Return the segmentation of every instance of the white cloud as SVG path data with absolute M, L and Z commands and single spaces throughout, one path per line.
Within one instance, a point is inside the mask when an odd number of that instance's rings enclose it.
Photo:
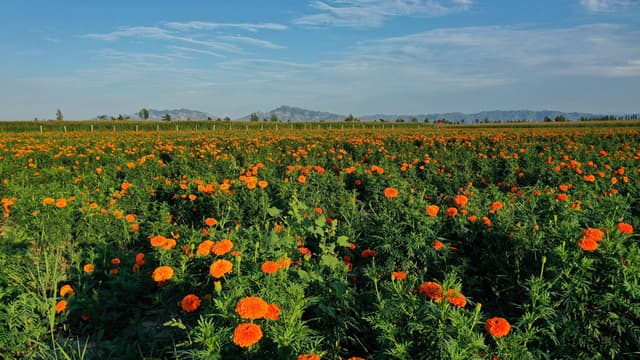
M 628 0 L 580 0 L 581 5 L 585 7 L 588 10 L 592 12 L 605 12 L 614 11 L 624 7 L 631 6 L 632 2 Z
M 224 58 L 225 56 L 211 51 L 193 48 L 179 46 L 175 46 L 171 45 L 173 46 L 168 46 L 168 48 L 175 50 L 179 52 L 189 52 L 199 54 L 207 55 L 217 57 Z
M 218 36 L 219 39 L 231 42 L 239 42 L 271 49 L 282 49 L 286 47 L 279 45 L 273 43 L 269 41 L 248 37 L 244 36 L 232 35 L 226 35 L 224 36 Z
M 331 0 L 329 1 L 313 1 L 308 5 L 317 11 L 312 14 L 303 16 L 294 20 L 295 24 L 314 26 L 326 25 L 352 27 L 373 27 L 380 26 L 389 18 L 401 16 L 414 16 L 429 17 L 442 16 L 454 12 L 467 10 L 472 4 L 472 0 L 396 0 L 392 1 L 386 0 Z
M 190 22 L 169 22 L 165 24 L 167 27 L 181 31 L 214 29 L 223 28 L 232 28 L 245 30 L 254 32 L 260 30 L 286 30 L 287 26 L 282 24 L 272 23 L 248 24 L 250 23 L 220 23 L 210 22 L 192 21 Z

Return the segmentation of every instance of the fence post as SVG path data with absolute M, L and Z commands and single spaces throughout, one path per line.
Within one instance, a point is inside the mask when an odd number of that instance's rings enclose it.
M 43 127 L 44 126 L 40 125 L 40 133 L 43 133 Z
M 66 126 L 63 126 L 64 131 L 66 134 L 67 130 Z

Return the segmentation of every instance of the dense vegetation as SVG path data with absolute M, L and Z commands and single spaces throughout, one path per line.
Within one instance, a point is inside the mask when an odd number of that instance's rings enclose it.
M 116 132 L 73 128 L 39 131 L 38 123 L 4 125 L 0 146 L 0 353 L 9 358 L 145 358 L 382 359 L 607 359 L 640 357 L 640 256 L 637 231 L 640 225 L 640 132 L 637 126 L 489 127 L 426 126 L 421 124 L 370 129 L 361 124 L 297 124 L 229 127 L 200 122 L 160 131 L 130 122 Z

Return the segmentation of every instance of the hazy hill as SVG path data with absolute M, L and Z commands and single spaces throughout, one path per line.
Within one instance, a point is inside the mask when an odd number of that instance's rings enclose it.
M 215 120 L 216 117 L 209 113 L 194 110 L 184 109 L 162 110 L 148 109 L 149 115 L 149 120 L 161 120 L 165 114 L 169 114 L 172 120 L 205 120 L 210 117 Z M 122 114 L 123 117 L 129 117 L 130 119 L 137 120 L 139 119 L 138 113 L 133 114 Z M 118 118 L 120 114 L 116 115 L 101 115 L 106 116 L 107 119 L 111 119 L 111 117 Z M 100 120 L 101 116 L 95 117 Z
M 255 112 L 258 116 L 260 120 L 271 118 L 272 114 L 276 115 L 279 121 L 305 122 L 328 120 L 336 121 L 344 120 L 345 116 L 331 113 L 311 110 L 296 107 L 286 106 L 281 106 L 268 112 Z M 252 114 L 250 114 L 240 119 L 241 120 L 249 120 Z

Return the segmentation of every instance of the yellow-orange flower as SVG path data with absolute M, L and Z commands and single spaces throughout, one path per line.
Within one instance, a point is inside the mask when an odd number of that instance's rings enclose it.
M 392 278 L 392 280 L 404 280 L 408 277 L 407 276 L 406 272 L 392 272 L 391 276 Z
M 617 224 L 617 227 L 620 232 L 624 234 L 629 234 L 633 233 L 634 230 L 632 225 L 625 223 L 622 222 Z
M 459 207 L 462 208 L 463 208 L 467 205 L 468 201 L 468 200 L 467 196 L 463 195 L 458 195 L 454 197 L 454 204 Z
M 267 311 L 265 314 L 264 318 L 268 319 L 269 320 L 278 320 L 280 316 L 280 308 L 275 304 L 268 304 Z
M 499 210 L 503 208 L 503 203 L 499 202 L 493 202 L 490 206 L 489 214 L 490 213 L 494 213 Z
M 200 256 L 206 256 L 210 254 L 211 250 L 211 249 L 215 243 L 210 240 L 206 240 L 201 243 L 198 246 L 197 251 L 196 249 L 196 254 Z
M 152 236 L 150 239 L 151 246 L 154 247 L 161 247 L 165 246 L 168 241 L 169 240 L 165 237 L 160 235 L 155 235 L 157 236 Z
M 297 360 L 320 360 L 320 356 L 319 356 L 315 354 L 302 354 L 297 357 Z
M 55 203 L 55 199 L 48 197 L 44 199 L 43 200 L 43 204 L 46 205 L 51 205 Z
M 494 337 L 499 338 L 506 336 L 510 332 L 511 326 L 507 320 L 503 318 L 499 317 L 494 317 L 486 320 L 485 327 L 486 331 Z
M 433 249 L 435 249 L 437 251 L 441 250 L 444 246 L 443 243 L 438 240 L 435 240 L 432 245 Z
M 65 297 L 68 295 L 71 296 L 74 292 L 73 288 L 68 284 L 64 284 L 60 289 L 60 296 Z
M 215 226 L 217 224 L 217 220 L 214 218 L 210 217 L 205 219 L 205 224 L 210 227 Z
M 91 273 L 95 271 L 95 266 L 92 264 L 85 264 L 83 267 L 83 271 L 86 273 Z
M 446 210 L 446 212 L 447 216 L 451 217 L 455 217 L 458 213 L 458 212 L 457 208 L 453 207 L 451 207 Z
M 200 306 L 201 305 L 201 301 L 199 297 L 197 295 L 193 294 L 187 294 L 180 302 L 180 307 L 186 312 L 193 312 L 197 310 Z
M 217 242 L 212 246 L 211 251 L 216 255 L 221 256 L 226 254 L 231 251 L 232 247 L 233 249 L 233 244 L 230 240 L 226 239 L 220 240 L 222 241 Z
M 601 241 L 602 240 L 604 236 L 604 232 L 599 229 L 595 228 L 586 228 L 582 233 L 583 237 L 592 239 L 597 242 Z
M 59 198 L 61 199 L 56 200 L 55 206 L 60 209 L 66 207 L 67 205 L 67 200 L 63 198 Z
M 246 319 L 259 319 L 265 317 L 268 311 L 268 303 L 259 297 L 253 296 L 249 296 L 243 298 L 239 300 L 236 306 L 235 310 L 241 318 Z
M 265 261 L 261 266 L 261 271 L 266 274 L 273 274 L 277 272 L 279 268 L 278 264 L 276 262 L 272 261 Z
M 398 190 L 392 187 L 388 187 L 384 189 L 383 193 L 385 198 L 394 198 L 398 196 Z
M 224 276 L 226 274 L 231 272 L 233 268 L 233 264 L 229 261 L 227 260 L 221 259 L 213 262 L 210 267 L 210 275 L 215 278 L 219 278 Z
M 419 285 L 419 293 L 439 303 L 444 297 L 443 293 L 443 289 L 441 285 L 435 282 L 428 281 L 423 283 Z
M 449 289 L 447 292 L 447 301 L 451 304 L 458 307 L 465 307 L 467 303 L 466 298 L 462 293 L 458 292 L 453 289 Z
M 240 323 L 236 328 L 233 333 L 233 340 L 235 344 L 241 347 L 246 348 L 250 347 L 258 342 L 262 337 L 262 332 L 260 326 L 252 323 Z
M 164 282 L 169 280 L 173 277 L 174 273 L 174 271 L 171 267 L 167 266 L 159 266 L 154 270 L 152 274 L 152 278 L 154 281 L 159 283 Z
M 425 211 L 428 216 L 432 217 L 436 217 L 440 209 L 439 206 L 435 205 L 429 205 L 426 209 Z
M 579 240 L 577 244 L 582 250 L 591 252 L 596 250 L 599 246 L 597 241 L 592 238 L 584 237 Z
M 60 300 L 55 306 L 56 313 L 59 313 L 65 310 L 68 304 L 66 300 Z

